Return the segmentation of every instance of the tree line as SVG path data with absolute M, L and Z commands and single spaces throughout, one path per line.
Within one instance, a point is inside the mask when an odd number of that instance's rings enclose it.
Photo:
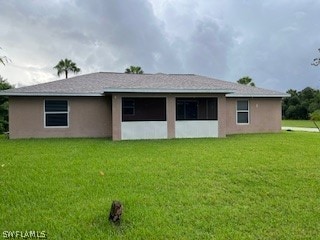
M 316 120 L 319 118 L 316 116 L 320 115 L 320 90 L 314 89 L 310 87 L 306 87 L 306 88 L 300 91 L 290 89 L 286 92 L 291 96 L 283 99 L 282 108 L 282 114 L 284 119 L 309 120 L 307 119 Z

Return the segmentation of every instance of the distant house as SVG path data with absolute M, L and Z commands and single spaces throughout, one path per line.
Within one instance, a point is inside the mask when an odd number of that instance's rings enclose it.
M 9 96 L 9 126 L 10 138 L 87 137 L 110 137 L 114 140 L 133 139 L 199 138 L 208 137 L 224 137 L 229 134 L 271 132 L 279 132 L 281 128 L 281 99 L 287 95 L 279 92 L 228 82 L 191 74 L 132 74 L 100 72 L 42 84 L 2 91 L 0 95 Z

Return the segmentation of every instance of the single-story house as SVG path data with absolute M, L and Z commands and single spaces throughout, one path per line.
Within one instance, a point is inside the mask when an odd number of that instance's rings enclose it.
M 81 137 L 110 137 L 114 140 L 135 139 L 197 138 L 201 137 L 224 137 L 229 134 L 271 132 L 279 132 L 281 128 L 281 100 L 286 94 L 270 90 L 263 89 L 191 74 L 134 74 L 99 72 L 41 84 L 2 91 L 0 95 L 9 97 L 9 131 L 11 139 L 24 138 Z

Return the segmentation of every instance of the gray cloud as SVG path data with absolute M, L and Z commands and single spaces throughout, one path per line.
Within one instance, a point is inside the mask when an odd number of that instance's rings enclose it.
M 84 0 L 36 1 L 8 1 L 0 0 L 0 45 L 13 62 L 5 67 L 0 67 L 0 74 L 15 84 L 32 84 L 56 79 L 55 72 L 52 68 L 61 58 L 71 58 L 86 73 L 98 71 L 114 71 L 123 72 L 128 65 L 140 65 L 147 72 L 194 73 L 234 81 L 245 75 L 251 76 L 258 86 L 284 91 L 290 88 L 300 89 L 306 86 L 320 87 L 320 69 L 311 66 L 312 59 L 318 56 L 317 50 L 320 46 L 320 37 L 316 21 L 320 8 L 320 3 L 311 0 L 303 1 L 274 0 L 260 1 L 229 0 L 225 1 L 163 0 L 138 0 L 134 1 L 102 0 L 88 1 Z
M 234 43 L 234 35 L 233 31 L 226 27 L 221 26 L 214 20 L 205 18 L 197 21 L 194 29 L 190 38 L 187 40 L 186 45 L 188 45 L 187 50 L 182 58 L 186 60 L 186 68 L 191 70 L 191 71 L 199 74 L 212 75 L 216 77 L 223 77 L 228 70 L 228 65 L 227 67 L 229 49 L 231 49 Z

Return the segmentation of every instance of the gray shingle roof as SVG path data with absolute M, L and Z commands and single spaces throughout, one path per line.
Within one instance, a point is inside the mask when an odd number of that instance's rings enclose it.
M 78 96 L 100 96 L 106 93 L 119 92 L 142 92 L 146 93 L 169 92 L 212 93 L 226 93 L 228 97 L 286 97 L 287 95 L 283 93 L 265 89 L 243 85 L 192 74 L 132 74 L 118 73 L 101 72 L 77 76 L 71 78 L 30 86 L 7 90 L 0 93 L 0 95 L 17 96 L 59 96 L 63 95 Z

